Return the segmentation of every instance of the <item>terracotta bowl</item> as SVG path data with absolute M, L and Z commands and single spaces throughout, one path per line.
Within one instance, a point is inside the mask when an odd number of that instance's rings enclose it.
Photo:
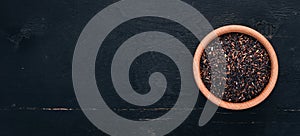
M 263 35 L 251 28 L 239 25 L 227 25 L 229 26 L 224 26 L 217 29 L 208 34 L 201 42 L 198 47 L 194 56 L 193 67 L 194 77 L 197 85 L 204 96 L 212 102 L 219 106 L 227 109 L 236 110 L 241 110 L 250 108 L 257 105 L 263 101 L 269 96 L 273 89 L 276 83 L 278 75 L 278 62 L 276 54 L 271 44 L 270 43 Z M 261 93 L 256 97 L 250 100 L 244 102 L 238 103 L 228 102 L 221 99 L 217 97 L 208 90 L 202 81 L 200 71 L 201 71 L 200 66 L 200 60 L 203 52 L 206 47 L 210 42 L 218 37 L 227 33 L 231 33 L 233 32 L 242 33 L 250 36 L 256 39 L 264 46 L 268 53 L 270 58 L 271 64 L 271 75 L 269 81 L 267 85 Z

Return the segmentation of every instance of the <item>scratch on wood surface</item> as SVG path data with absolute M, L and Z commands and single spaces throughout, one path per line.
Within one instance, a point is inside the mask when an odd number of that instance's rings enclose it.
M 24 39 L 29 39 L 34 36 L 33 35 L 37 36 L 42 35 L 46 32 L 48 26 L 47 25 L 45 18 L 31 18 L 18 30 L 20 31 L 14 34 L 8 34 L 5 32 L 0 32 L 4 34 L 0 34 L 2 35 L 6 35 L 6 39 L 13 43 L 15 48 L 19 48 L 20 45 Z
M 300 112 L 300 109 L 283 109 L 284 112 Z
M 0 108 L 0 111 L 70 111 L 87 110 L 101 110 L 103 109 L 91 108 L 85 108 L 85 109 L 69 107 L 28 107 L 24 106 L 18 107 L 17 106 L 13 104 L 12 106 L 8 107 L 4 107 Z M 203 108 L 168 108 L 113 108 L 113 110 L 118 111 L 167 111 L 172 109 L 173 110 L 183 111 L 188 110 L 202 110 Z M 224 114 L 226 114 L 225 112 Z
M 171 118 L 158 118 L 154 119 L 150 118 L 145 118 L 147 119 L 137 119 L 140 121 L 157 121 L 162 120 L 165 121 L 173 119 Z
M 227 122 L 223 121 L 212 121 L 213 124 L 221 124 L 232 125 L 236 124 L 237 125 L 251 125 L 262 124 L 265 122 L 253 121 L 247 121 L 235 122 L 231 122 L 225 121 Z
M 0 108 L 0 111 L 92 111 L 101 110 L 103 109 L 91 108 L 85 108 L 85 109 L 70 107 L 24 107 L 17 107 L 14 105 L 10 107 L 4 107 Z M 200 108 L 191 108 L 193 109 L 187 108 L 113 108 L 114 111 L 159 111 L 166 111 L 173 110 L 182 111 L 191 110 L 195 111 L 195 110 L 199 111 L 203 110 L 203 107 L 198 107 Z M 300 112 L 300 109 L 296 108 L 286 108 L 284 109 L 280 109 L 277 111 L 288 112 Z M 227 111 L 217 111 L 216 114 L 226 115 L 230 115 L 234 113 L 233 112 Z M 257 114 L 254 110 L 253 112 L 249 112 L 249 114 Z

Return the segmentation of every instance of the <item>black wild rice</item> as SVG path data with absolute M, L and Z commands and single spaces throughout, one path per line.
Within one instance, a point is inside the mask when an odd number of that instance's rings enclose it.
M 269 82 L 270 76 L 271 64 L 269 56 L 265 48 L 259 41 L 248 35 L 243 34 L 239 33 L 230 33 L 222 35 L 216 39 L 208 45 L 203 54 L 200 62 L 201 76 L 202 80 L 207 88 L 214 94 L 218 97 L 225 101 L 238 103 L 239 102 L 244 102 L 252 99 L 259 95 L 263 90 Z M 212 71 L 214 68 L 215 72 L 212 76 Z M 222 68 L 225 72 L 217 74 L 218 72 L 222 72 Z M 214 84 L 211 82 L 214 81 Z

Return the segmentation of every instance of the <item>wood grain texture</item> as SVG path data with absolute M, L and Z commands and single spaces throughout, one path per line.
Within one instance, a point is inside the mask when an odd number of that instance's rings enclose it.
M 117 1 L 105 0 L 53 0 L 49 1 L 43 0 L 3 0 L 0 5 L 0 58 L 1 62 L 0 73 L 0 81 L 1 85 L 0 94 L 0 136 L 7 136 L 83 136 L 106 135 L 92 125 L 84 115 L 79 107 L 72 87 L 71 68 L 72 56 L 78 36 L 88 21 L 99 11 Z M 187 120 L 180 126 L 168 135 L 174 136 L 183 135 L 208 135 L 212 136 L 225 135 L 268 135 L 277 136 L 288 135 L 295 136 L 300 135 L 300 58 L 299 32 L 300 24 L 300 2 L 296 0 L 283 1 L 279 0 L 239 0 L 235 1 L 227 0 L 184 0 L 202 13 L 215 28 L 231 24 L 239 24 L 251 27 L 263 34 L 272 44 L 277 54 L 279 63 L 279 74 L 277 83 L 273 91 L 267 99 L 256 107 L 242 111 L 233 111 L 221 108 L 207 125 L 203 127 L 198 127 L 198 120 L 206 99 L 203 95 L 199 95 L 199 99 L 193 111 Z M 184 31 L 177 30 L 177 24 L 163 25 L 166 21 L 160 20 L 145 19 L 136 21 L 134 25 L 130 24 L 124 29 L 124 33 L 114 36 L 118 37 L 151 27 L 162 28 L 169 30 L 171 34 L 177 34 L 178 38 L 185 39 L 186 44 L 193 54 L 200 43 Z M 131 112 L 142 114 L 147 111 L 164 112 L 170 108 L 169 101 L 174 100 L 174 94 L 179 93 L 174 91 L 170 93 L 168 98 L 163 102 L 167 104 L 147 109 L 127 107 L 116 107 L 116 111 L 132 118 Z M 135 79 L 134 83 L 139 84 L 141 79 Z M 145 26 L 136 28 L 136 23 Z M 114 46 L 113 41 L 109 41 L 109 46 Z M 112 105 L 118 103 L 112 99 Z M 177 86 L 171 82 L 171 86 Z M 151 115 L 147 114 L 143 119 Z

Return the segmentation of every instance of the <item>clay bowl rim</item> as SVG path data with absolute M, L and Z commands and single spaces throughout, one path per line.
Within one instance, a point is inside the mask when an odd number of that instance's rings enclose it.
M 278 67 L 278 60 L 275 51 L 269 41 L 261 34 L 255 30 L 251 28 L 245 26 L 239 25 L 227 25 L 214 30 L 207 35 L 200 43 L 196 50 L 194 57 L 193 63 L 193 67 L 194 77 L 197 85 L 200 90 L 205 97 L 212 102 L 217 105 L 223 108 L 234 110 L 241 110 L 250 108 L 255 106 L 264 101 L 271 93 L 274 88 L 277 81 L 279 68 Z M 208 90 L 202 81 L 200 71 L 201 71 L 200 66 L 200 60 L 203 52 L 206 46 L 213 40 L 219 36 L 229 33 L 233 33 L 233 32 L 246 34 L 256 39 L 264 46 L 267 51 L 268 52 L 271 63 L 271 73 L 269 81 L 267 85 L 261 93 L 256 97 L 250 100 L 244 102 L 238 103 L 228 102 L 221 99 L 217 97 Z

